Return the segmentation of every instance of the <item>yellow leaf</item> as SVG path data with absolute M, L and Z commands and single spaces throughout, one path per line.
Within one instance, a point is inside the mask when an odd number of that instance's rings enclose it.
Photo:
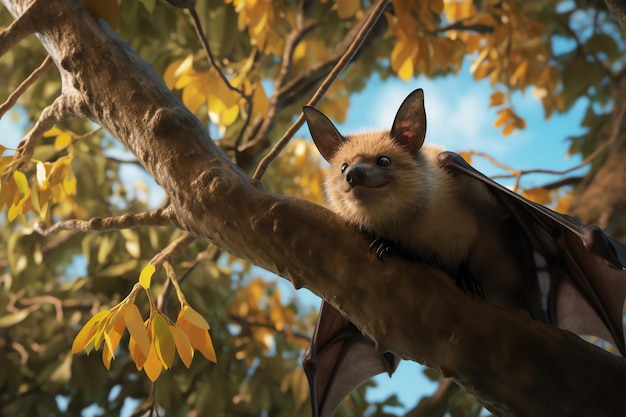
M 472 157 L 471 153 L 467 152 L 458 152 L 459 155 L 469 164 L 473 163 L 472 162 Z
M 511 134 L 514 130 L 515 129 L 515 125 L 513 123 L 509 123 L 503 128 L 502 133 L 505 136 L 507 136 Z
M 196 311 L 189 306 L 185 306 L 182 312 L 185 317 L 190 323 L 199 328 L 208 330 L 210 327 L 207 321 Z
M 537 187 L 539 188 L 533 188 L 522 191 L 522 195 L 526 198 L 530 200 L 534 201 L 540 204 L 549 204 L 552 200 L 551 193 L 548 189 Z
M 348 18 L 354 16 L 359 9 L 361 5 L 359 0 L 337 0 L 336 5 L 338 16 L 342 19 Z
M 176 83 L 177 77 L 177 72 L 179 68 L 185 59 L 179 59 L 169 64 L 164 72 L 163 79 L 169 89 L 173 89 Z
M 163 369 L 163 365 L 156 352 L 154 344 L 152 344 L 150 348 L 150 352 L 143 365 L 144 371 L 149 378 L 153 382 L 157 380 L 160 375 Z
M 63 181 L 62 186 L 63 189 L 67 195 L 75 195 L 76 193 L 77 180 L 72 173 L 72 178 L 65 177 Z
M 18 171 L 14 171 L 13 173 L 13 177 L 17 186 L 18 190 L 22 195 L 26 193 L 29 189 L 28 182 L 26 177 L 22 172 Z
M 62 133 L 55 138 L 54 145 L 55 149 L 58 150 L 64 149 L 72 143 L 72 138 L 70 134 L 66 133 Z
M 181 328 L 188 337 L 193 347 L 199 350 L 209 361 L 217 362 L 216 354 L 209 334 L 208 330 L 197 327 L 187 320 L 186 315 L 181 311 L 179 314 L 177 322 L 177 326 Z
M 84 4 L 90 15 L 96 19 L 101 18 L 105 20 L 116 32 L 120 26 L 120 9 L 117 0 L 84 0 Z
M 56 127 L 54 127 L 50 129 L 43 134 L 43 137 L 50 137 L 57 136 L 63 133 L 63 131 Z
M 398 77 L 407 82 L 414 74 L 413 58 L 417 53 L 418 44 L 412 40 L 406 39 L 397 42 L 390 56 L 392 69 L 397 73 Z
M 74 354 L 85 348 L 85 347 L 91 340 L 95 334 L 97 327 L 100 323 L 110 312 L 109 310 L 105 310 L 97 313 L 87 322 L 79 332 L 75 338 L 72 347 L 72 353 Z
M 148 355 L 144 354 L 138 346 L 133 337 L 131 336 L 129 339 L 129 352 L 131 357 L 133 361 L 136 365 L 137 370 L 141 370 L 143 367 L 152 348 L 150 344 L 149 346 Z
M 155 314 L 153 321 L 153 337 L 155 349 L 159 359 L 160 359 L 165 369 L 169 369 L 172 365 L 175 352 L 175 344 L 173 336 L 169 329 L 168 321 L 160 314 Z
M 195 113 L 198 109 L 206 100 L 206 96 L 199 91 L 196 87 L 191 84 L 184 88 L 182 96 L 182 100 L 185 105 L 190 111 Z
M 180 358 L 187 368 L 189 368 L 191 364 L 194 354 L 194 350 L 192 345 L 188 337 L 184 331 L 177 326 L 170 326 L 171 331 L 174 337 L 176 348 Z
M 150 348 L 150 339 L 143 320 L 139 311 L 139 310 L 135 304 L 129 304 L 124 313 L 124 320 L 129 333 L 139 349 L 143 353 L 144 357 L 148 356 Z
M 505 95 L 503 92 L 497 91 L 490 95 L 490 107 L 496 107 L 501 105 L 504 103 Z
M 525 59 L 518 66 L 515 71 L 511 77 L 511 84 L 515 85 L 516 84 L 521 85 L 523 86 L 528 67 L 529 61 Z
M 511 119 L 513 118 L 513 114 L 510 108 L 506 108 L 499 111 L 498 112 L 498 117 L 494 123 L 494 127 L 499 127 L 507 122 Z
M 147 289 L 150 288 L 151 280 L 152 277 L 156 270 L 156 266 L 152 264 L 148 264 L 147 266 L 143 268 L 140 274 L 139 281 L 143 288 Z

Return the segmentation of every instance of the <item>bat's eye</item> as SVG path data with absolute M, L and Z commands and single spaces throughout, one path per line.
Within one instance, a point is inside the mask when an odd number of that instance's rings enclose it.
M 343 163 L 341 167 L 341 171 L 343 174 L 348 167 L 348 164 L 347 163 Z
M 387 167 L 391 165 L 391 161 L 388 157 L 384 156 L 382 156 L 378 158 L 377 163 L 378 165 L 383 167 Z

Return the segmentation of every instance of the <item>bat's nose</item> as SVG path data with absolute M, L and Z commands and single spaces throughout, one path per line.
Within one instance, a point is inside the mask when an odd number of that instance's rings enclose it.
M 364 182 L 367 176 L 366 169 L 361 165 L 354 165 L 345 170 L 344 174 L 347 182 L 352 186 L 354 186 Z

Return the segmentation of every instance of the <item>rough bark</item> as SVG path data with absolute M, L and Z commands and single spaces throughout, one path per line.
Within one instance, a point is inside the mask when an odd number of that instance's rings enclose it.
M 121 41 L 113 38 L 88 16 L 79 0 L 1 0 L 14 16 L 20 16 L 30 4 L 33 9 L 28 16 L 62 75 L 63 93 L 70 112 L 98 123 L 131 150 L 169 195 L 174 222 L 177 226 L 230 252 L 290 280 L 298 288 L 307 287 L 340 309 L 377 342 L 380 349 L 389 349 L 402 357 L 428 365 L 451 377 L 477 396 L 491 411 L 500 416 L 608 416 L 623 414 L 623 391 L 626 386 L 626 361 L 584 342 L 572 334 L 530 319 L 527 314 L 506 311 L 472 299 L 457 289 L 449 276 L 427 265 L 390 257 L 382 263 L 368 253 L 368 239 L 344 224 L 324 208 L 299 200 L 269 193 L 224 157 L 201 124 L 168 90 L 158 76 Z

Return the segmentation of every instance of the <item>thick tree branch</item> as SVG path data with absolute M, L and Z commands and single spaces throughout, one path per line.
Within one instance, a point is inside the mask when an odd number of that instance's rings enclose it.
M 467 297 L 455 286 L 451 277 L 427 265 L 389 257 L 384 264 L 368 253 L 369 241 L 325 209 L 302 200 L 269 193 L 230 162 L 210 139 L 204 127 L 169 91 L 159 77 L 120 40 L 112 38 L 90 18 L 78 0 L 37 0 L 46 11 L 36 18 L 49 22 L 54 15 L 54 24 L 37 24 L 42 42 L 59 67 L 65 84 L 75 89 L 79 112 L 107 129 L 132 151 L 168 194 L 175 224 L 196 236 L 291 280 L 297 288 L 306 286 L 345 313 L 383 350 L 388 349 L 405 358 L 423 363 L 450 377 L 480 398 L 489 409 L 500 416 L 595 416 L 618 415 L 623 412 L 623 388 L 626 384 L 626 361 L 589 344 L 572 334 L 530 319 L 527 314 L 510 312 Z M 1 0 L 13 14 L 20 14 L 32 0 Z

